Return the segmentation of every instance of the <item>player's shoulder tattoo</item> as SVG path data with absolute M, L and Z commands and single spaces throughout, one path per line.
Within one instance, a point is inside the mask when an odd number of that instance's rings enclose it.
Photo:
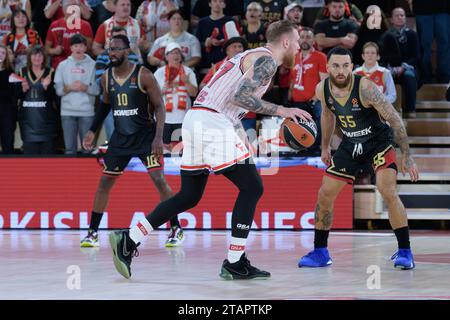
M 392 112 L 395 110 L 389 102 L 386 97 L 378 88 L 372 81 L 366 78 L 361 78 L 361 97 L 364 104 L 374 107 L 380 114 L 384 119 L 388 119 L 392 116 Z
M 267 85 L 275 74 L 278 66 L 274 58 L 268 55 L 262 55 L 254 61 L 253 70 L 254 74 L 253 75 L 253 80 L 257 82 L 260 85 Z
M 278 107 L 277 105 L 262 101 L 260 98 L 254 95 L 259 87 L 268 85 L 275 74 L 277 69 L 277 64 L 273 57 L 267 55 L 258 56 L 253 64 L 253 74 L 249 77 L 245 77 L 239 85 L 234 95 L 234 102 L 247 110 L 259 113 L 270 115 L 276 114 Z

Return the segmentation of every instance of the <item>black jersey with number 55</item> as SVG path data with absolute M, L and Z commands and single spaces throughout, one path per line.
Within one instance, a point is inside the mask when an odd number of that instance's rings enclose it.
M 336 117 L 337 123 L 343 134 L 343 139 L 355 143 L 363 143 L 382 134 L 386 134 L 387 136 L 392 136 L 392 129 L 380 116 L 376 109 L 372 107 L 367 108 L 362 105 L 360 94 L 360 83 L 363 76 L 353 75 L 350 93 L 347 97 L 341 98 L 337 98 L 332 94 L 328 77 L 324 82 L 324 97 L 326 106 Z

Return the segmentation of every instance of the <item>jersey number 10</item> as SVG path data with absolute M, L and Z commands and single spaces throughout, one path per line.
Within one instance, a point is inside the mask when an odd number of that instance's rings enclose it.
M 119 107 L 128 106 L 128 95 L 125 93 L 120 93 L 122 94 L 118 94 L 117 97 L 118 101 L 118 105 Z

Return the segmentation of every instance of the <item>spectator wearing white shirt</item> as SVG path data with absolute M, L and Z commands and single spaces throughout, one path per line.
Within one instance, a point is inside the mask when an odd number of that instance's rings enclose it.
M 161 89 L 163 96 L 163 100 L 166 107 L 166 118 L 163 136 L 163 141 L 168 151 L 172 151 L 176 145 L 181 141 L 181 129 L 184 116 L 191 106 L 192 102 L 190 97 L 195 97 L 198 91 L 198 88 L 195 74 L 191 69 L 183 64 L 183 56 L 181 47 L 178 43 L 172 42 L 165 47 L 165 57 L 167 64 L 156 71 L 154 75 Z
M 151 66 L 160 67 L 164 65 L 165 48 L 168 43 L 175 42 L 179 44 L 181 48 L 185 60 L 184 64 L 189 67 L 194 68 L 201 60 L 201 46 L 199 40 L 193 35 L 183 30 L 183 16 L 181 10 L 174 10 L 169 13 L 168 17 L 170 25 L 170 31 L 155 41 L 148 55 L 147 60 Z

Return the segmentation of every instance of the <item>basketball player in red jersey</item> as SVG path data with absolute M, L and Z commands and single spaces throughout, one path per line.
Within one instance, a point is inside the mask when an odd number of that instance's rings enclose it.
M 130 266 L 132 259 L 136 252 L 136 248 L 145 236 L 177 214 L 196 206 L 202 197 L 210 170 L 217 174 L 222 174 L 240 190 L 232 213 L 232 236 L 227 258 L 222 265 L 220 276 L 225 279 L 238 279 L 269 278 L 270 274 L 251 265 L 245 254 L 245 247 L 257 203 L 263 192 L 262 181 L 244 141 L 245 134 L 240 121 L 248 111 L 270 115 L 276 115 L 287 118 L 311 120 L 310 114 L 300 109 L 291 109 L 261 100 L 279 65 L 293 66 L 295 55 L 299 49 L 299 36 L 295 25 L 287 21 L 279 21 L 270 25 L 267 31 L 268 46 L 243 52 L 225 62 L 199 94 L 193 106 L 186 115 L 183 122 L 182 133 L 184 148 L 181 166 L 181 190 L 173 197 L 161 203 L 131 230 L 110 233 L 110 243 L 113 250 L 113 258 L 117 271 L 128 279 L 131 275 Z

